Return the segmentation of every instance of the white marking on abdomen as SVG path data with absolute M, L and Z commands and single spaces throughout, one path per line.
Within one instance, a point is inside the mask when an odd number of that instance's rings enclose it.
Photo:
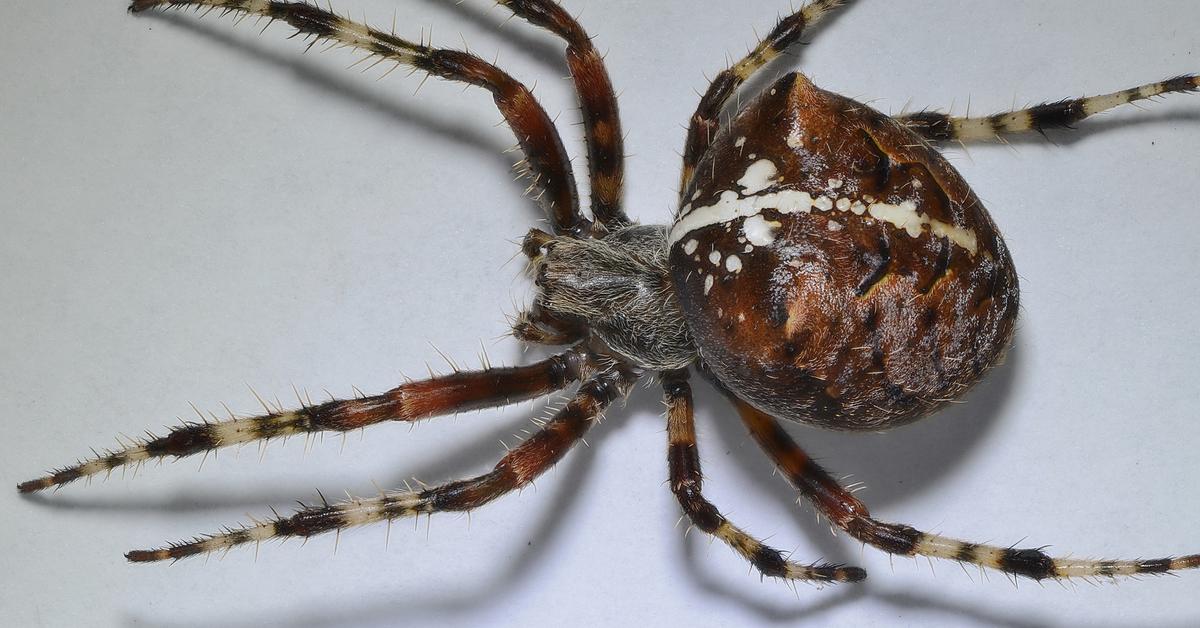
M 743 176 L 737 183 L 742 187 L 745 195 L 753 195 L 773 185 L 778 177 L 778 171 L 776 165 L 768 159 L 763 159 L 755 162 L 748 167 Z
M 787 145 L 792 148 L 800 148 L 803 144 L 804 135 L 798 126 L 793 128 L 791 132 L 788 135 L 786 141 Z
M 868 213 L 874 218 L 888 222 L 905 231 L 912 237 L 918 237 L 922 232 L 925 225 L 929 225 L 931 234 L 937 237 L 944 237 L 974 255 L 978 249 L 977 237 L 973 231 L 931 218 L 918 212 L 916 204 L 911 201 L 906 201 L 898 205 L 875 203 L 868 207 Z
M 806 192 L 795 190 L 780 190 L 780 191 L 741 198 L 736 192 L 730 191 L 723 192 L 715 204 L 696 208 L 679 218 L 671 230 L 667 245 L 672 246 L 689 233 L 709 226 L 727 223 L 739 218 L 744 218 L 758 215 L 765 209 L 772 209 L 784 214 L 811 211 L 814 199 Z
M 783 225 L 778 222 L 765 220 L 760 214 L 756 214 L 744 220 L 743 227 L 743 231 L 749 243 L 759 246 L 767 246 L 774 242 L 776 229 Z
M 916 203 L 910 200 L 897 204 L 875 202 L 873 198 L 865 197 L 866 202 L 843 197 L 835 200 L 825 195 L 815 199 L 810 193 L 798 190 L 785 189 L 767 193 L 761 192 L 777 180 L 777 167 L 769 160 L 764 159 L 752 163 L 738 183 L 747 192 L 745 197 L 732 190 L 723 191 L 713 205 L 691 208 L 678 218 L 669 233 L 668 246 L 672 247 L 690 233 L 711 226 L 728 223 L 744 217 L 743 231 L 748 241 L 755 246 L 767 246 L 775 240 L 774 231 L 782 224 L 761 218 L 763 210 L 770 209 L 782 214 L 807 213 L 813 210 L 849 212 L 856 215 L 868 214 L 874 219 L 890 223 L 913 237 L 919 237 L 927 224 L 933 237 L 944 237 L 974 255 L 978 250 L 977 235 L 971 230 L 931 218 L 919 212 Z M 693 239 L 684 248 L 692 248 Z

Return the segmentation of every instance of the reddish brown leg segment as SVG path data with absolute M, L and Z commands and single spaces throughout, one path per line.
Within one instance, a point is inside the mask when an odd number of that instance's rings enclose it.
M 274 0 L 133 0 L 129 10 L 137 12 L 157 7 L 208 7 L 284 21 L 313 41 L 324 40 L 336 42 L 362 51 L 382 62 L 386 61 L 424 71 L 447 80 L 467 83 L 485 88 L 493 94 L 496 105 L 515 134 L 526 157 L 525 163 L 533 180 L 531 191 L 547 212 L 556 232 L 578 236 L 589 232 L 591 224 L 579 210 L 576 186 L 568 157 L 553 122 L 536 100 L 528 88 L 497 67 L 469 53 L 434 48 L 402 39 L 392 34 L 351 21 L 309 4 Z
M 1200 567 L 1200 554 L 1179 557 L 1142 560 L 1095 560 L 1054 558 L 1037 548 L 1021 549 L 966 542 L 919 531 L 907 525 L 882 522 L 872 517 L 866 506 L 845 489 L 799 447 L 776 420 L 735 398 L 734 402 L 752 436 L 775 462 L 791 483 L 833 523 L 856 539 L 893 554 L 951 559 L 1037 580 L 1156 574 Z
M 631 373 L 614 371 L 597 375 L 582 386 L 574 398 L 545 426 L 502 458 L 491 472 L 468 480 L 458 481 L 419 491 L 390 492 L 375 498 L 356 498 L 338 503 L 306 507 L 294 514 L 154 550 L 136 550 L 126 554 L 127 559 L 134 562 L 170 560 L 227 549 L 237 545 L 275 538 L 313 536 L 321 533 L 380 521 L 445 511 L 464 511 L 479 507 L 501 496 L 526 485 L 556 463 L 586 432 L 600 413 L 613 401 L 625 395 L 636 378 Z
M 488 369 L 472 372 L 459 372 L 442 377 L 407 383 L 380 395 L 348 400 L 336 400 L 291 411 L 279 411 L 260 416 L 187 424 L 173 429 L 164 437 L 152 438 L 54 472 L 41 478 L 21 483 L 17 490 L 27 493 L 63 485 L 72 481 L 150 459 L 179 458 L 237 444 L 291 435 L 330 431 L 346 432 L 384 421 L 415 421 L 435 416 L 509 404 L 546 395 L 565 387 L 580 378 L 585 359 L 580 351 L 573 350 L 528 366 Z
M 624 169 L 623 137 L 619 118 L 617 100 L 608 74 L 602 59 L 585 30 L 558 4 L 550 0 L 497 0 L 516 15 L 559 36 L 567 42 L 566 55 L 582 108 L 588 150 L 591 187 L 591 207 L 594 218 L 606 228 L 612 230 L 630 223 L 622 208 L 622 193 Z
M 685 193 L 694 177 L 696 165 L 705 153 L 720 128 L 719 116 L 724 106 L 743 84 L 761 68 L 780 55 L 789 47 L 798 42 L 805 29 L 821 19 L 829 12 L 852 0 L 813 0 L 799 11 L 781 19 L 768 35 L 746 56 L 735 64 L 718 74 L 702 98 L 690 122 L 683 158 L 680 192 Z
M 668 453 L 671 488 L 692 524 L 703 531 L 720 539 L 742 556 L 764 575 L 788 579 L 833 582 L 853 582 L 863 580 L 867 575 L 861 568 L 829 564 L 804 565 L 788 560 L 782 552 L 766 545 L 731 523 L 702 495 L 702 478 L 695 432 L 691 391 L 687 378 L 687 371 L 675 371 L 663 374 L 663 385 L 667 407 Z

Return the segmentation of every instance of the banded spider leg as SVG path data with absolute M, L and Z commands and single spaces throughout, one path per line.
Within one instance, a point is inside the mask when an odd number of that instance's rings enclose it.
M 591 208 L 593 216 L 604 230 L 611 231 L 632 223 L 622 209 L 622 194 L 624 171 L 623 138 L 615 93 L 602 58 L 585 30 L 561 6 L 550 0 L 497 0 L 519 17 L 549 30 L 567 42 L 567 59 L 582 109 L 585 138 L 588 150 L 591 191 Z
M 610 403 L 625 396 L 638 377 L 634 372 L 619 368 L 608 368 L 591 375 L 564 407 L 539 430 L 504 456 L 490 472 L 470 479 L 451 482 L 418 491 L 393 491 L 374 498 L 352 498 L 333 504 L 326 503 L 304 507 L 292 515 L 231 529 L 157 549 L 129 551 L 126 556 L 131 562 L 148 562 L 177 559 L 224 550 L 242 544 L 257 543 L 274 538 L 298 537 L 307 538 L 318 534 L 376 522 L 439 512 L 461 512 L 471 510 L 527 485 L 560 460 L 584 435 Z M 593 368 L 598 366 L 595 356 L 588 358 Z
M 806 29 L 823 19 L 831 12 L 854 0 L 814 0 L 799 10 L 779 20 L 777 24 L 746 56 L 730 67 L 719 73 L 711 82 L 690 121 L 683 157 L 680 190 L 681 195 L 687 190 L 695 175 L 696 166 L 708 149 L 721 127 L 720 113 L 742 85 L 769 63 L 799 41 Z
M 340 400 L 253 417 L 185 424 L 160 437 L 153 437 L 20 484 L 20 492 L 35 492 L 151 459 L 178 458 L 247 442 L 302 433 L 352 430 L 383 421 L 412 421 L 462 411 L 504 405 L 547 395 L 583 379 L 583 385 L 563 410 L 523 444 L 508 453 L 490 474 L 417 492 L 389 493 L 375 499 L 353 499 L 341 504 L 307 508 L 294 515 L 158 550 L 129 552 L 128 559 L 140 562 L 184 557 L 272 537 L 306 536 L 353 525 L 444 510 L 467 511 L 526 484 L 563 456 L 610 402 L 625 395 L 638 375 L 634 371 L 580 346 L 529 366 L 462 372 L 405 384 L 382 394 L 358 399 Z M 284 21 L 312 44 L 325 40 L 358 49 L 372 58 L 488 89 L 525 154 L 533 190 L 549 216 L 554 232 L 569 237 L 591 237 L 594 224 L 580 211 L 574 176 L 556 128 L 528 88 L 495 66 L 465 52 L 433 48 L 349 20 L 307 3 L 270 0 L 133 0 L 129 10 L 138 12 L 157 7 L 206 9 Z M 623 153 L 616 103 L 606 71 L 586 32 L 555 3 L 542 0 L 514 0 L 503 3 L 515 14 L 555 33 L 568 43 L 567 54 L 582 102 L 593 177 L 593 209 L 599 233 L 629 224 L 620 207 Z M 513 333 L 522 340 L 544 344 L 572 344 L 584 339 L 585 331 L 576 322 L 561 320 L 536 305 L 516 320 Z
M 1182 75 L 1162 81 L 1103 95 L 1045 103 L 1028 108 L 978 117 L 953 117 L 948 114 L 930 110 L 899 116 L 896 120 L 924 138 L 936 142 L 957 141 L 961 142 L 995 140 L 1002 140 L 1005 135 L 1034 131 L 1041 133 L 1048 129 L 1071 128 L 1077 122 L 1120 106 L 1172 93 L 1194 92 L 1200 89 L 1200 76 Z
M 556 233 L 579 235 L 589 232 L 591 222 L 580 212 L 575 179 L 563 143 L 551 119 L 527 87 L 499 68 L 470 53 L 430 47 L 347 19 L 307 3 L 272 0 L 133 0 L 129 11 L 139 12 L 158 7 L 218 10 L 285 22 L 296 29 L 296 35 L 309 39 L 309 47 L 322 40 L 338 43 L 365 53 L 377 63 L 389 62 L 448 80 L 483 87 L 492 93 L 497 107 L 516 136 L 526 158 L 525 162 L 532 180 L 531 191 L 545 209 Z
M 860 568 L 831 564 L 804 565 L 791 561 L 780 551 L 751 536 L 728 520 L 702 493 L 702 476 L 694 422 L 692 396 L 687 371 L 676 371 L 663 374 L 664 397 L 667 409 L 668 456 L 671 489 L 691 523 L 704 532 L 720 539 L 754 566 L 762 575 L 793 580 L 806 580 L 822 582 L 854 582 L 864 580 L 867 573 Z
M 21 483 L 17 490 L 27 493 L 58 487 L 82 478 L 111 473 L 115 469 L 153 459 L 180 458 L 259 440 L 329 431 L 346 432 L 386 421 L 410 422 L 443 415 L 515 403 L 544 396 L 563 389 L 579 379 L 585 371 L 585 353 L 577 348 L 528 366 L 486 369 L 472 372 L 458 372 L 445 376 L 407 383 L 381 394 L 358 399 L 336 400 L 297 409 L 243 418 L 232 417 L 223 421 L 190 423 L 174 428 L 166 436 L 147 439 L 58 470 L 43 477 Z
M 1039 548 L 1004 547 L 963 541 L 921 531 L 907 525 L 884 522 L 873 517 L 867 507 L 801 449 L 774 418 L 735 398 L 731 398 L 752 437 L 775 463 L 786 479 L 834 525 L 856 539 L 891 554 L 949 559 L 1036 580 L 1127 576 L 1147 574 L 1162 574 L 1187 569 L 1200 568 L 1200 554 L 1152 559 L 1118 560 L 1096 560 L 1052 557 Z

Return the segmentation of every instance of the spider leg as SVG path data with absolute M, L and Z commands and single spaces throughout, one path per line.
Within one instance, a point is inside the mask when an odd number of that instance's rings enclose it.
M 516 15 L 559 36 L 567 43 L 566 56 L 582 108 L 586 141 L 588 149 L 591 190 L 591 208 L 594 218 L 609 231 L 631 224 L 621 207 L 624 170 L 623 139 L 616 96 L 602 58 L 585 30 L 560 6 L 551 0 L 497 0 Z
M 303 508 L 291 516 L 253 524 L 155 550 L 136 550 L 125 554 L 131 562 L 147 562 L 181 558 L 223 550 L 241 544 L 285 537 L 308 537 L 325 532 L 387 520 L 445 511 L 469 511 L 526 485 L 560 460 L 575 443 L 579 441 L 610 402 L 627 394 L 637 376 L 621 369 L 599 373 L 582 385 L 573 399 L 539 431 L 503 457 L 491 472 L 471 479 L 453 482 L 419 491 L 389 492 L 375 498 L 354 498 L 334 504 L 322 504 Z
M 548 214 L 556 232 L 578 236 L 589 232 L 591 223 L 579 210 L 576 186 L 569 159 L 554 124 L 528 88 L 500 69 L 469 53 L 432 47 L 402 39 L 392 34 L 351 21 L 309 4 L 275 0 L 133 0 L 129 10 L 138 12 L 157 7 L 207 7 L 283 21 L 295 28 L 298 34 L 314 41 L 329 41 L 360 50 L 377 59 L 413 68 L 445 79 L 483 87 L 493 94 L 496 105 L 515 134 L 526 157 L 524 163 L 533 181 L 530 190 Z
M 907 525 L 882 522 L 872 517 L 866 507 L 816 463 L 793 441 L 776 420 L 742 401 L 733 399 L 743 420 L 754 438 L 773 460 L 791 483 L 833 523 L 856 539 L 892 554 L 950 559 L 998 570 L 1011 575 L 1028 577 L 1034 580 L 1124 576 L 1144 574 L 1159 574 L 1200 567 L 1200 554 L 1171 558 L 1128 560 L 1095 560 L 1051 557 L 1038 548 L 1019 549 L 967 542 L 919 531 Z
M 1041 133 L 1048 129 L 1067 128 L 1091 116 L 1126 104 L 1170 93 L 1191 92 L 1200 89 L 1200 76 L 1186 75 L 1104 95 L 1046 103 L 1029 108 L 980 117 L 954 117 L 938 111 L 926 111 L 895 117 L 899 122 L 920 136 L 931 141 L 983 141 L 1000 139 L 1003 135 L 1034 131 Z
M 525 342 L 547 345 L 565 345 L 580 341 L 587 335 L 587 328 L 579 322 L 554 315 L 539 302 L 518 315 L 512 327 L 514 337 Z
M 852 0 L 813 0 L 800 10 L 781 19 L 769 34 L 758 43 L 755 48 L 739 61 L 717 75 L 702 98 L 690 122 L 684 151 L 680 190 L 681 195 L 685 193 L 692 181 L 696 165 L 705 153 L 720 128 L 720 114 L 726 103 L 746 81 L 769 62 L 779 56 L 789 47 L 798 42 L 805 29 L 819 21 L 829 13 Z
M 335 400 L 290 411 L 271 412 L 265 415 L 212 422 L 189 423 L 172 429 L 164 437 L 153 437 L 58 470 L 43 477 L 18 484 L 19 493 L 29 493 L 63 485 L 75 480 L 151 459 L 178 458 L 243 443 L 290 435 L 330 431 L 346 432 L 384 421 L 411 422 L 440 415 L 504 405 L 535 398 L 560 390 L 579 379 L 586 366 L 582 350 L 574 349 L 528 366 L 492 368 L 471 372 L 462 372 L 404 384 L 380 395 L 346 400 Z
M 691 522 L 701 530 L 723 541 L 749 562 L 764 575 L 792 580 L 804 580 L 826 582 L 852 582 L 864 580 L 867 574 L 861 568 L 830 564 L 804 565 L 788 560 L 783 553 L 754 538 L 730 522 L 702 494 L 702 478 L 694 423 L 692 395 L 687 370 L 663 373 L 663 384 L 667 409 L 668 452 L 671 489 Z

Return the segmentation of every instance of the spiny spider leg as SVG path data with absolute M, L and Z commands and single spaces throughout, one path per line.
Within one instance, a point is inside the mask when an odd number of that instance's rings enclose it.
M 616 96 L 602 58 L 585 30 L 561 6 L 550 0 L 497 0 L 516 15 L 559 36 L 567 42 L 566 56 L 582 108 L 586 141 L 588 149 L 591 190 L 591 208 L 593 216 L 601 225 L 611 231 L 631 223 L 621 207 L 624 169 L 623 139 Z
M 526 485 L 556 463 L 585 433 L 609 404 L 628 393 L 637 376 L 625 370 L 611 370 L 596 375 L 583 384 L 573 399 L 536 433 L 505 455 L 492 471 L 472 479 L 453 482 L 420 491 L 389 492 L 375 498 L 357 498 L 333 504 L 305 507 L 289 517 L 281 517 L 154 550 L 137 550 L 126 553 L 126 558 L 134 563 L 175 559 L 227 549 L 237 545 L 275 538 L 308 537 L 325 532 L 387 520 L 446 511 L 466 511 L 483 505 L 501 496 Z
M 954 117 L 938 111 L 926 111 L 895 117 L 899 122 L 926 139 L 933 141 L 975 141 L 998 140 L 1004 135 L 1032 131 L 1043 132 L 1047 129 L 1066 128 L 1091 116 L 1122 105 L 1170 93 L 1189 92 L 1200 89 L 1200 76 L 1184 75 L 1163 81 L 1104 95 L 1046 103 L 1029 108 L 980 117 Z
M 799 40 L 806 28 L 816 23 L 832 11 L 853 0 L 814 0 L 798 11 L 781 19 L 769 34 L 759 42 L 755 48 L 742 59 L 717 75 L 702 98 L 691 119 L 684 151 L 680 190 L 681 195 L 687 190 L 693 178 L 696 165 L 704 155 L 720 127 L 720 114 L 725 105 L 741 86 L 756 72 Z
M 1035 580 L 1125 576 L 1145 574 L 1159 574 L 1200 567 L 1200 554 L 1179 557 L 1141 560 L 1099 560 L 1054 558 L 1037 548 L 1018 549 L 966 542 L 919 531 L 907 525 L 883 522 L 872 518 L 866 506 L 843 487 L 805 453 L 772 417 L 737 399 L 733 399 L 744 422 L 757 442 L 774 461 L 789 481 L 833 523 L 856 539 L 892 554 L 950 559 L 998 570 L 1008 574 L 1027 577 Z
M 591 223 L 579 210 L 576 185 L 568 157 L 555 126 L 528 88 L 497 67 L 469 53 L 435 48 L 412 42 L 346 19 L 306 3 L 271 0 L 133 0 L 129 10 L 138 12 L 157 7 L 208 7 L 284 21 L 297 29 L 297 34 L 312 38 L 313 42 L 327 40 L 360 50 L 377 59 L 376 63 L 388 61 L 449 80 L 467 83 L 485 88 L 493 94 L 496 105 L 515 134 L 526 157 L 525 163 L 533 180 L 531 188 L 549 216 L 556 232 L 578 236 L 589 233 Z
M 582 323 L 565 319 L 553 314 L 539 302 L 518 315 L 512 327 L 514 337 L 524 342 L 547 345 L 566 345 L 583 339 L 587 333 L 587 329 Z
M 543 396 L 562 389 L 579 379 L 586 367 L 582 349 L 573 349 L 528 366 L 492 368 L 471 372 L 462 372 L 404 384 L 380 395 L 348 400 L 335 400 L 291 411 L 212 422 L 190 423 L 174 428 L 164 437 L 152 438 L 54 472 L 44 477 L 22 483 L 17 488 L 22 493 L 35 492 L 150 459 L 178 458 L 242 443 L 292 435 L 331 431 L 345 432 L 385 421 L 415 421 L 440 415 L 511 404 Z
M 747 560 L 764 575 L 786 579 L 831 582 L 854 582 L 864 580 L 867 574 L 861 568 L 830 564 L 804 565 L 788 560 L 783 553 L 754 538 L 730 522 L 702 495 L 702 477 L 694 423 L 692 395 L 687 370 L 663 373 L 663 384 L 667 413 L 668 449 L 670 485 L 682 508 L 692 523 L 701 530 L 720 539 Z

